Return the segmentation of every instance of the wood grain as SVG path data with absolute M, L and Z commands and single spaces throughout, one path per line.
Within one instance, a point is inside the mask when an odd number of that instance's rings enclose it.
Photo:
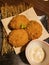
M 11 0 L 13 1 L 9 0 L 0 0 L 0 9 L 2 14 L 2 18 L 5 18 L 13 15 L 18 14 L 29 8 L 31 6 L 33 6 L 38 16 L 39 15 L 47 15 L 49 17 L 49 1 L 47 2 L 42 1 L 44 0 Z M 48 26 L 47 26 L 49 30 L 49 18 L 48 19 Z M 3 35 L 6 37 L 5 32 Z M 6 44 L 6 39 L 5 42 Z M 20 4 L 20 2 L 21 2 L 21 3 Z M 5 4 L 6 3 L 8 4 Z M 25 3 L 25 4 L 24 5 L 24 3 Z
M 47 21 L 48 25 L 48 31 L 49 29 L 49 1 L 39 0 L 22 0 L 28 3 L 31 3 L 35 10 L 38 16 L 39 15 L 44 15 L 48 16 L 48 23 Z

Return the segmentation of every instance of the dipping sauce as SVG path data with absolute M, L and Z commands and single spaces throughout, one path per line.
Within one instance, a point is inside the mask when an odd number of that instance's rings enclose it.
M 43 49 L 39 46 L 34 46 L 33 44 L 33 47 L 30 53 L 31 58 L 33 62 L 38 63 L 42 62 L 44 58 L 45 54 L 44 56 L 44 52 Z
M 43 48 L 42 47 L 40 43 L 33 41 L 32 41 L 27 45 L 26 50 L 26 57 L 29 62 L 31 65 L 35 63 L 35 64 L 38 63 L 36 64 L 41 63 L 43 62 L 41 61 L 43 61 L 45 57 L 45 53 Z

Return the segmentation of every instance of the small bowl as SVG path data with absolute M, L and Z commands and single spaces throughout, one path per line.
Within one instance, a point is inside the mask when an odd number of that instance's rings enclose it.
M 30 65 L 49 65 L 49 44 L 48 43 L 44 41 L 40 41 L 36 39 L 37 40 L 34 40 L 30 41 L 26 48 L 25 53 L 27 59 Z M 42 61 L 38 63 L 33 61 L 32 58 L 34 57 L 31 57 L 31 53 L 33 50 L 33 45 L 35 45 L 35 47 L 38 46 L 40 46 L 42 49 L 44 53 L 44 56 L 42 57 L 44 57 Z M 32 50 L 32 51 L 31 52 L 31 50 Z

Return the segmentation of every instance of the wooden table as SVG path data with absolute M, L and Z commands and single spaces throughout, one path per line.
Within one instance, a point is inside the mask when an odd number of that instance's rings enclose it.
M 22 1 L 26 2 L 30 4 L 31 3 L 35 10 L 38 16 L 39 15 L 47 15 L 48 17 L 49 18 L 49 1 L 39 0 L 19 0 L 17 1 Z M 16 0 L 12 0 L 12 4 L 11 1 L 9 0 L 3 0 L 5 1 L 1 0 L 0 1 L 0 6 L 3 6 L 1 5 L 2 3 L 5 4 L 6 3 L 14 5 L 13 4 L 16 4 Z M 48 29 L 49 27 L 49 19 L 48 20 Z
M 25 2 L 32 3 L 33 6 L 35 10 L 38 15 L 44 15 L 44 14 L 48 16 L 48 29 L 49 27 L 49 1 L 39 0 L 25 0 L 27 1 L 24 0 Z
M 39 0 L 17 0 L 20 1 L 24 1 L 28 3 L 32 3 L 32 4 L 36 11 L 38 15 L 40 15 L 45 14 L 49 16 L 49 1 Z M 1 4 L 5 4 L 6 2 L 11 4 L 16 4 L 16 0 L 11 0 L 14 2 L 10 3 L 12 2 L 9 0 L 0 0 L 0 5 L 1 7 L 2 5 Z
M 45 15 L 49 16 L 49 1 L 39 0 L 17 0 L 20 1 L 24 1 L 30 4 L 31 3 L 35 9 L 38 15 L 47 14 Z M 14 2 L 10 3 L 12 2 L 9 0 L 0 0 L 0 5 L 1 7 L 3 3 L 4 4 L 7 2 L 9 4 L 16 4 L 16 0 L 11 0 Z
M 33 6 L 35 9 L 38 15 L 42 15 L 42 14 L 45 14 L 49 16 L 49 1 L 43 1 L 43 0 L 26 0 L 26 2 L 28 2 L 28 3 L 32 3 Z M 24 0 L 25 1 L 25 0 Z
M 19 1 L 24 1 L 30 4 L 31 3 L 35 10 L 38 16 L 39 15 L 47 15 L 48 17 L 48 30 L 49 28 L 49 1 L 47 2 L 42 1 L 44 0 L 21 0 Z M 1 62 L 0 60 L 0 65 L 18 65 L 15 63 L 18 63 L 16 61 L 18 60 L 13 61 L 12 59 L 16 58 L 16 55 L 13 53 L 11 53 L 7 55 L 2 57 L 1 55 L 0 58 Z M 11 2 L 11 0 L 0 0 L 0 7 L 2 7 L 2 3 L 4 6 L 5 3 L 12 4 L 12 5 L 15 4 L 16 4 L 16 0 L 12 0 L 12 3 Z M 1 60 L 2 59 L 3 57 L 3 60 Z M 14 62 L 15 64 L 13 64 Z M 10 59 L 9 60 L 9 58 L 10 58 Z M 8 63 L 8 61 L 9 61 L 9 62 Z

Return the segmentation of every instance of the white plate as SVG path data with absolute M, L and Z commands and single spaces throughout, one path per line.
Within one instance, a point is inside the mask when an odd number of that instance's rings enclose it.
M 49 37 L 49 34 L 48 33 L 38 18 L 38 17 L 34 9 L 33 8 L 32 6 L 31 8 L 25 11 L 18 15 L 24 14 L 22 15 L 24 15 L 30 20 L 34 20 L 41 24 L 43 30 L 42 31 L 42 35 L 37 39 L 42 40 L 43 40 Z M 1 20 L 4 27 L 7 33 L 7 36 L 11 31 L 8 27 L 9 22 L 10 22 L 13 17 L 14 16 L 10 17 L 9 17 Z M 20 52 L 21 48 L 21 47 L 16 48 L 14 47 L 13 47 L 15 51 L 16 54 L 19 54 L 21 51 Z

